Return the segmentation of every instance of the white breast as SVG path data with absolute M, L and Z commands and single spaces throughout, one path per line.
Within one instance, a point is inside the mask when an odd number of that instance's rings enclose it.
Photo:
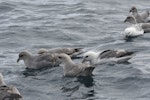
M 137 25 L 134 25 L 125 29 L 124 32 L 125 35 L 128 36 L 138 36 L 144 34 L 144 30 L 142 28 L 140 24 L 135 24 Z

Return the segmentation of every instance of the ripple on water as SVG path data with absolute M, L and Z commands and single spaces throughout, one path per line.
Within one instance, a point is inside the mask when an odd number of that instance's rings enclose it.
M 58 100 L 136 100 L 149 100 L 150 74 L 149 60 L 150 58 L 149 51 L 150 53 L 149 44 L 150 37 L 149 33 L 139 37 L 125 39 L 122 33 L 127 26 L 123 21 L 128 13 L 131 6 L 136 5 L 140 12 L 145 9 L 149 10 L 149 1 L 145 0 L 126 0 L 122 1 L 118 0 L 100 0 L 102 1 L 94 0 L 20 0 L 7 0 L 0 3 L 0 52 L 0 70 L 4 75 L 6 83 L 14 85 L 18 87 L 25 100 L 49 100 L 53 99 Z M 138 51 L 134 57 L 127 63 L 111 63 L 99 65 L 96 67 L 91 77 L 83 77 L 73 78 L 63 77 L 63 72 L 62 67 L 53 68 L 51 69 L 33 70 L 29 70 L 25 69 L 25 65 L 21 61 L 18 65 L 16 61 L 19 52 L 26 49 L 32 51 L 30 52 L 36 53 L 38 49 L 43 48 L 49 49 L 58 47 L 80 47 L 84 49 L 84 51 L 89 50 L 94 50 L 101 51 L 109 49 L 120 49 L 133 50 Z M 76 62 L 81 62 L 81 59 L 77 59 Z

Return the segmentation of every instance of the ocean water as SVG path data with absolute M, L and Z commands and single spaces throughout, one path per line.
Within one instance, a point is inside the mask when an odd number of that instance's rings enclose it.
M 23 96 L 25 100 L 150 100 L 150 38 L 150 34 L 148 33 L 142 36 L 134 38 L 128 41 L 124 39 L 124 35 L 122 33 L 126 27 L 130 26 L 123 22 L 128 14 L 129 16 L 129 10 L 132 6 L 136 6 L 140 11 L 145 10 L 150 10 L 150 0 L 1 0 L 0 3 L 0 72 L 4 74 L 5 82 L 9 85 L 15 85 L 19 90 Z M 16 62 L 19 52 L 23 50 L 28 50 L 35 54 L 40 48 L 56 48 L 58 47 L 81 47 L 85 50 L 91 50 L 100 51 L 108 49 L 119 49 L 134 50 L 138 51 L 134 57 L 128 63 L 124 64 L 119 64 L 115 63 L 111 64 L 103 64 L 96 67 L 93 73 L 93 76 L 86 78 L 73 78 L 63 77 L 62 67 L 59 67 L 50 69 L 33 71 L 26 70 L 23 62 L 17 63 Z M 81 59 L 78 59 L 77 62 L 81 62 Z

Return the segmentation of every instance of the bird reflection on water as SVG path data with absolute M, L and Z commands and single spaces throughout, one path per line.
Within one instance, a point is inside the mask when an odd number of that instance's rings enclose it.
M 88 76 L 84 77 L 86 76 L 79 76 L 81 77 L 73 78 L 63 77 L 62 80 L 63 82 L 64 80 L 65 84 L 63 84 L 61 89 L 64 94 L 67 94 L 67 97 L 73 97 L 74 94 L 79 93 L 81 92 L 79 91 L 84 91 L 84 92 L 83 94 L 82 92 L 82 97 L 83 99 L 87 98 L 91 98 L 91 97 L 93 98 L 95 93 L 94 88 L 94 81 L 92 76 L 88 77 L 90 76 L 86 77 Z M 84 88 L 84 89 L 83 89 L 82 85 L 86 86 Z M 78 97 L 74 97 L 74 99 L 78 99 Z M 85 89 L 87 91 L 85 91 L 83 90 Z M 79 95 L 81 95 L 80 93 Z

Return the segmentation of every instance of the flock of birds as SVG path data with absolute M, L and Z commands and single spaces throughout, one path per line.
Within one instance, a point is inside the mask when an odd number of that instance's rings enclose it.
M 124 22 L 129 22 L 131 25 L 132 23 L 132 25 L 124 30 L 124 33 L 126 37 L 133 37 L 137 36 L 142 35 L 145 33 L 149 33 L 150 31 L 150 24 L 149 13 L 150 15 L 149 11 L 143 11 L 143 12 L 139 14 L 137 8 L 133 6 L 130 10 L 130 15 L 128 16 L 127 17 Z
M 119 62 L 128 62 L 128 60 L 132 58 L 136 51 L 118 50 L 106 50 L 101 52 L 97 52 L 91 51 L 84 52 L 82 48 L 56 48 L 54 49 L 48 49 L 50 50 L 44 49 L 40 49 L 36 54 L 32 54 L 32 53 L 28 51 L 24 51 L 20 52 L 18 58 L 17 62 L 20 62 L 18 61 L 23 60 L 25 65 L 27 69 L 34 69 L 49 68 L 58 67 L 62 65 L 63 67 L 63 75 L 69 77 L 87 76 L 91 76 L 94 69 L 97 64 L 104 63 L 108 61 Z M 128 22 L 132 24 L 132 26 L 125 29 L 125 33 L 127 37 L 134 36 L 142 35 L 145 31 L 145 33 L 150 31 L 150 24 L 148 20 L 149 14 L 149 12 L 148 11 L 142 12 L 144 13 L 139 14 L 136 7 L 132 7 L 130 11 L 131 13 L 125 20 L 125 22 Z M 4 82 L 2 74 L 0 72 L 0 100 L 23 100 L 23 98 L 20 94 L 16 87 L 13 86 L 9 86 Z M 80 56 L 82 60 L 80 63 L 76 63 L 72 60 L 77 59 L 79 58 Z

